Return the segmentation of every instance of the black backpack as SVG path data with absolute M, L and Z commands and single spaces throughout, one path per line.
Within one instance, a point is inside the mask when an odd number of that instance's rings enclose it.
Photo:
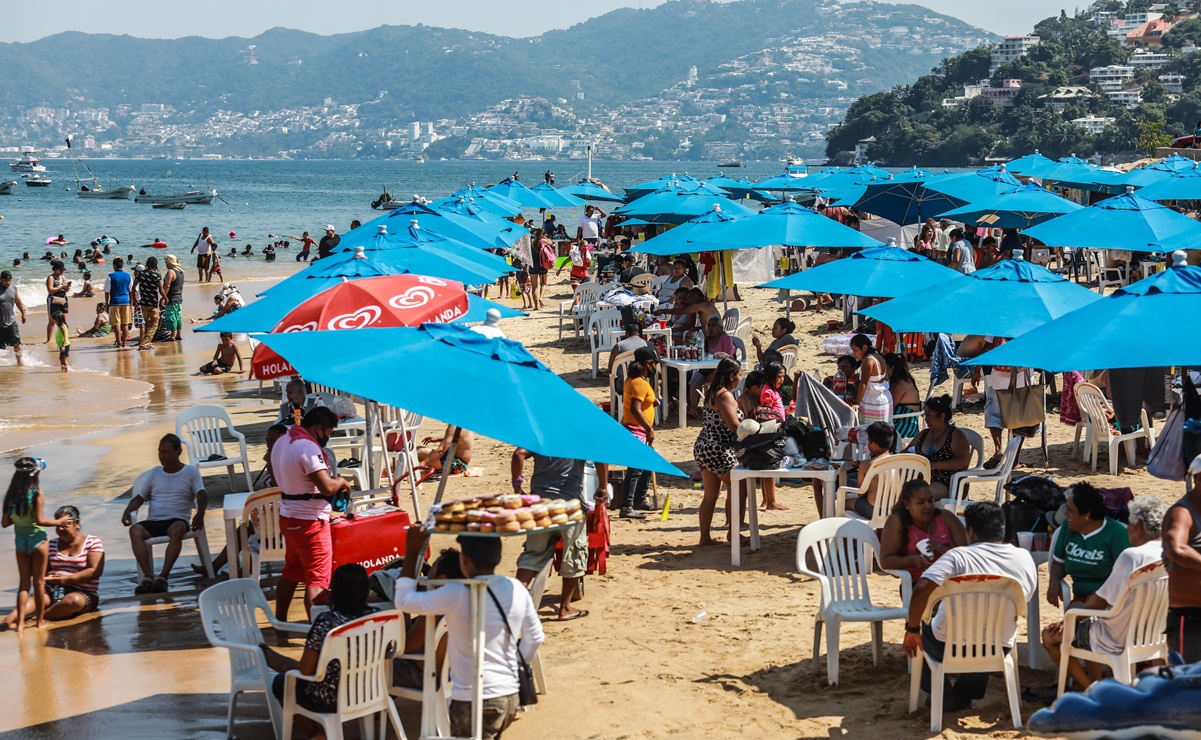
M 749 435 L 739 443 L 742 450 L 741 461 L 744 467 L 754 470 L 766 470 L 778 468 L 785 454 L 786 444 L 786 434 L 782 426 L 777 426 L 769 422 L 763 425 L 769 427 L 771 431 L 763 431 Z
M 810 460 L 830 457 L 829 441 L 824 431 L 807 420 L 799 417 L 792 417 L 785 420 L 784 432 L 793 439 L 804 457 Z

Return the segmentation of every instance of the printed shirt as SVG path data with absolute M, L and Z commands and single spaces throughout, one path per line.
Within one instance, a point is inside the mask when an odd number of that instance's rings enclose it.
M 160 289 L 162 282 L 162 276 L 156 270 L 144 269 L 137 273 L 136 277 L 138 290 L 138 305 L 148 307 L 159 307 L 161 298 Z
M 340 665 L 338 661 L 332 661 L 326 672 L 325 679 L 320 682 L 298 681 L 299 691 L 304 693 L 311 703 L 318 706 L 335 706 L 337 702 L 338 688 L 340 680 Z M 305 639 L 305 648 L 320 653 L 328 633 L 334 629 L 356 619 L 333 610 L 317 615 Z M 376 609 L 370 608 L 363 616 L 375 613 Z
M 1082 535 L 1069 529 L 1066 524 L 1059 529 L 1052 555 L 1055 561 L 1064 564 L 1066 572 L 1071 578 L 1074 599 L 1085 599 L 1099 589 L 1109 576 L 1119 555 L 1130 546 L 1126 530 L 1119 522 L 1106 517 L 1102 526 L 1088 535 Z

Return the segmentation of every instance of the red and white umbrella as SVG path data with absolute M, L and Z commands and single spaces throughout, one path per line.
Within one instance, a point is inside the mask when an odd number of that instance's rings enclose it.
M 303 302 L 281 319 L 271 333 L 280 333 L 304 331 L 408 327 L 428 322 L 450 323 L 468 311 L 468 296 L 462 283 L 443 279 L 411 274 L 396 274 L 345 281 Z M 298 374 L 291 364 L 265 345 L 256 346 L 251 361 L 253 377 L 260 380 L 269 380 Z

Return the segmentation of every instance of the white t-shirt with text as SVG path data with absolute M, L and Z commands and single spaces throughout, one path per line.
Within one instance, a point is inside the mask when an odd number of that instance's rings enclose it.
M 276 483 L 283 493 L 293 495 L 318 494 L 319 490 L 308 476 L 320 470 L 329 470 L 321 449 L 314 441 L 307 439 L 293 439 L 288 435 L 279 439 L 273 447 L 271 455 L 272 471 Z M 329 520 L 332 509 L 328 498 L 323 497 L 305 500 L 282 500 L 280 506 L 280 516 L 306 520 Z

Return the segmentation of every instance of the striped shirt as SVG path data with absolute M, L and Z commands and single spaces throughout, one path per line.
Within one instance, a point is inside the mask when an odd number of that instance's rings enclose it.
M 103 552 L 104 548 L 99 537 L 92 535 L 87 535 L 81 552 L 77 555 L 71 555 L 59 552 L 59 539 L 55 537 L 49 539 L 49 561 L 47 571 L 48 575 L 66 574 L 71 575 L 79 573 L 88 567 L 88 555 L 93 552 Z M 70 585 L 90 594 L 97 595 L 99 578 L 89 581 Z

